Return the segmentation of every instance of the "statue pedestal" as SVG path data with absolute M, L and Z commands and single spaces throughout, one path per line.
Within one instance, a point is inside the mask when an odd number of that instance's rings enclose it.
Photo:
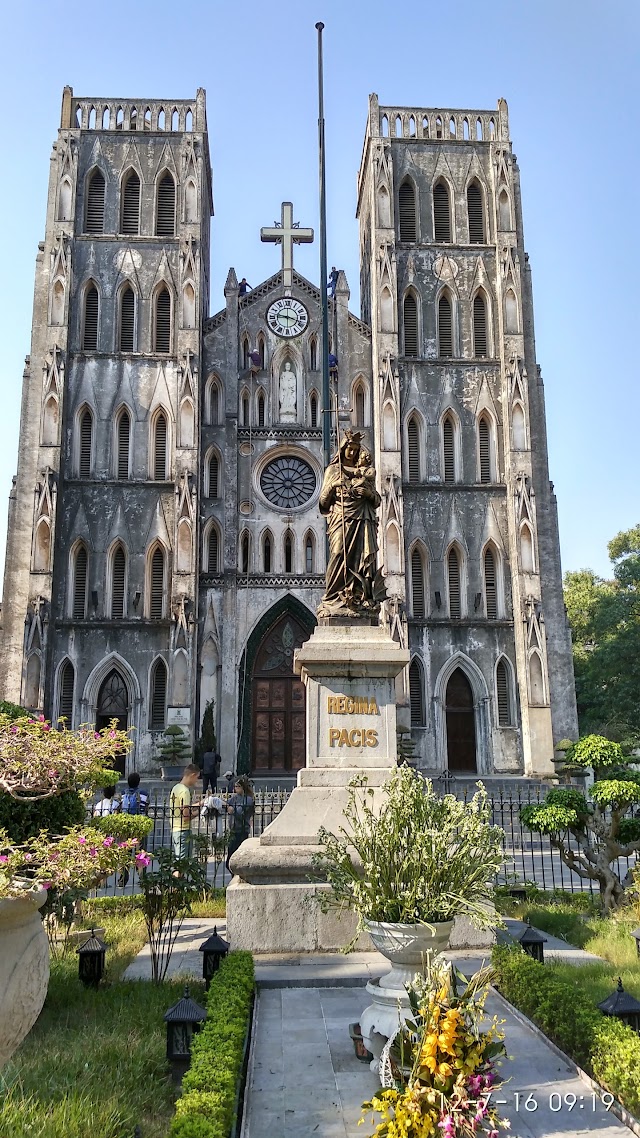
M 373 788 L 372 808 L 381 803 L 381 787 L 397 764 L 395 678 L 409 662 L 409 653 L 393 641 L 385 629 L 362 622 L 329 621 L 317 627 L 308 642 L 296 652 L 294 668 L 306 685 L 307 764 L 298 774 L 298 783 L 285 807 L 259 838 L 246 840 L 230 861 L 235 876 L 227 891 L 227 934 L 233 948 L 244 948 L 256 953 L 335 951 L 347 945 L 354 935 L 357 923 L 352 913 L 323 915 L 313 897 L 328 885 L 311 883 L 313 854 L 318 852 L 317 833 L 321 826 L 336 833 L 343 823 L 343 811 L 348 799 L 348 784 L 354 777 L 366 775 L 368 787 Z

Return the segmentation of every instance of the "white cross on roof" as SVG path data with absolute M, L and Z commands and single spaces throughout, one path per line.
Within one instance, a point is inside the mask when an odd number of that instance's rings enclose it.
M 260 235 L 263 242 L 272 242 L 282 245 L 282 259 L 283 285 L 290 288 L 292 284 L 293 262 L 293 245 L 297 243 L 312 243 L 314 236 L 313 228 L 303 228 L 293 221 L 293 203 L 283 201 L 281 211 L 281 221 L 272 227 L 261 227 Z

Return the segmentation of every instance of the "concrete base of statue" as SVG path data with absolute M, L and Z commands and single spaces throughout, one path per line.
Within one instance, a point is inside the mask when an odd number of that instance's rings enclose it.
M 336 834 L 344 823 L 343 811 L 347 803 L 350 781 L 364 775 L 373 794 L 368 800 L 374 810 L 382 806 L 382 787 L 397 763 L 395 678 L 409 662 L 409 653 L 397 644 L 383 627 L 365 622 L 330 619 L 320 624 L 295 657 L 294 668 L 306 685 L 307 763 L 286 806 L 259 838 L 245 841 L 229 862 L 235 876 L 226 893 L 227 934 L 233 948 L 244 948 L 256 953 L 337 951 L 352 940 L 357 926 L 353 913 L 323 915 L 315 897 L 329 887 L 321 882 L 314 883 L 313 855 L 319 851 L 317 836 L 321 826 Z

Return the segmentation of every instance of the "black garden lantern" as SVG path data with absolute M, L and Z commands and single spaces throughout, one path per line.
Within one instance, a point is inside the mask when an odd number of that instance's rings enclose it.
M 640 959 L 640 928 L 639 928 L 632 931 L 631 934 L 634 938 L 636 942 L 637 955 Z
M 208 991 L 212 976 L 218 971 L 221 962 L 228 954 L 230 945 L 217 934 L 217 926 L 215 926 L 212 935 L 200 945 L 199 950 L 203 955 L 203 977 Z
M 598 1005 L 599 1010 L 605 1015 L 614 1016 L 620 1019 L 640 1035 L 640 1002 L 624 990 L 621 979 L 619 976 L 616 990 Z
M 79 956 L 79 978 L 85 986 L 97 988 L 104 974 L 105 966 L 105 957 L 107 946 L 96 934 L 92 928 L 91 935 L 76 951 Z
M 165 1013 L 164 1017 L 167 1027 L 167 1058 L 171 1064 L 174 1079 L 180 1079 L 188 1067 L 191 1054 L 191 1045 L 193 1037 L 200 1029 L 201 1025 L 206 1019 L 206 1010 L 189 997 L 189 987 L 185 985 L 184 996 Z
M 526 889 L 525 885 L 516 885 L 518 884 L 508 887 L 508 892 L 511 899 L 515 902 L 522 902 L 526 901 Z
M 544 963 L 544 951 L 543 946 L 547 938 L 543 937 L 539 932 L 531 927 L 530 920 L 527 918 L 527 926 L 519 939 L 519 943 L 527 954 L 540 963 Z

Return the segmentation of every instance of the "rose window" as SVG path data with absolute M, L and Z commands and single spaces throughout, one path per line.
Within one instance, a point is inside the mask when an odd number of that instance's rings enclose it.
M 266 464 L 260 476 L 260 487 L 266 498 L 274 505 L 283 509 L 297 508 L 310 500 L 316 490 L 316 477 L 309 463 L 296 456 L 282 456 Z

